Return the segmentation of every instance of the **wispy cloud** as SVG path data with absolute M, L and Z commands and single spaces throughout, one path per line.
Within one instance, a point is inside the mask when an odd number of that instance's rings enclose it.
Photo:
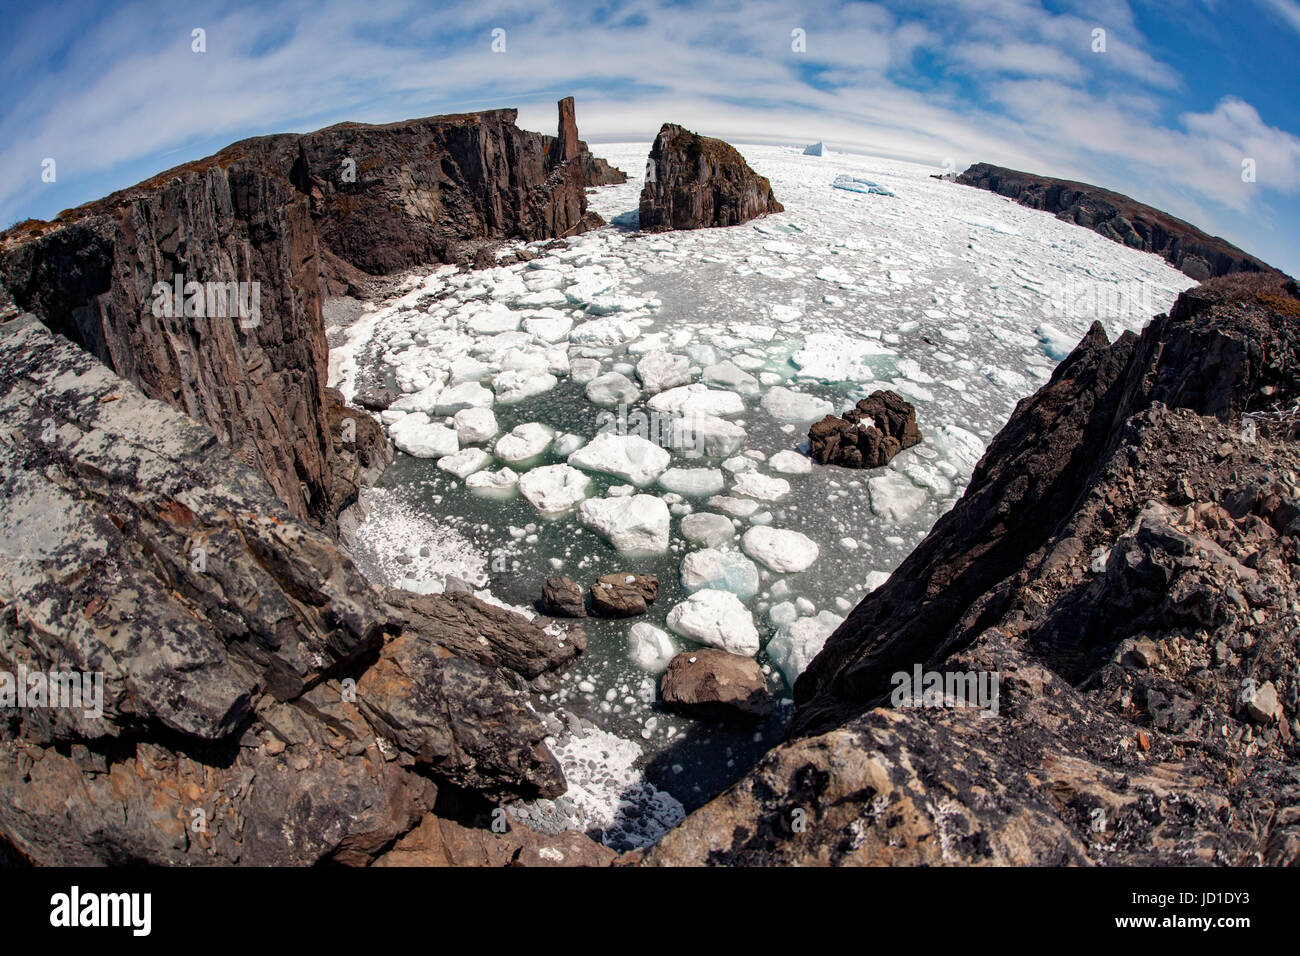
M 825 140 L 834 147 L 876 152 L 934 164 L 985 160 L 1122 187 L 1234 238 L 1260 253 L 1296 245 L 1276 207 L 1300 194 L 1300 138 L 1268 119 L 1242 90 L 1226 88 L 1208 102 L 1186 94 L 1186 78 L 1168 65 L 1125 0 L 1043 3 L 1032 0 L 906 0 L 893 4 L 817 2 L 795 7 L 782 0 L 624 0 L 575 6 L 506 0 L 431 4 L 414 0 L 273 0 L 269 3 L 128 3 L 107 11 L 99 4 L 36 11 L 16 20 L 0 46 L 11 109 L 0 119 L 0 221 L 44 216 L 246 135 L 311 128 L 346 119 L 376 122 L 456 110 L 519 105 L 522 124 L 550 130 L 557 96 L 578 95 L 580 129 L 588 140 L 647 139 L 668 119 L 742 141 Z M 1261 0 L 1274 14 L 1300 26 L 1300 7 L 1292 0 Z M 40 182 L 44 157 L 58 160 L 59 183 Z M 1243 183 L 1239 171 L 1246 156 L 1257 161 L 1258 183 Z M 191 52 L 191 30 L 206 30 L 207 53 Z M 492 52 L 492 30 L 505 29 L 505 53 Z M 795 49 L 794 30 L 804 30 L 806 49 Z M 1096 50 L 1097 29 L 1105 30 L 1104 53 Z

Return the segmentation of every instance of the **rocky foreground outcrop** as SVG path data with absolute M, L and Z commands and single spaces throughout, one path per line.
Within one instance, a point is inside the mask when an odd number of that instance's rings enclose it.
M 1300 573 L 1300 287 L 1272 275 L 1233 275 L 1191 289 L 1139 336 L 1127 333 L 1112 343 L 1096 325 L 1038 393 L 1024 401 L 989 447 L 961 499 L 887 582 L 856 607 L 796 683 L 792 735 L 731 788 L 692 814 L 645 855 L 650 864 L 1294 864 L 1300 862 Z M 942 674 L 944 691 L 919 700 L 911 674 Z M 997 677 L 992 698 L 971 698 L 971 682 Z
M 1029 207 L 1049 212 L 1061 219 L 1086 227 L 1112 240 L 1133 248 L 1157 254 L 1193 279 L 1201 280 L 1238 272 L 1264 272 L 1277 275 L 1276 270 L 1219 237 L 1210 236 L 1191 224 L 1126 196 L 1094 185 L 1040 176 L 983 163 L 972 166 L 955 178 L 958 183 L 991 191 Z
M 664 124 L 653 143 L 639 206 L 640 230 L 650 232 L 736 225 L 765 214 L 782 212 L 784 208 L 777 200 L 767 179 L 755 173 L 736 149 L 722 140 L 701 136 L 674 124 Z
M 436 597 L 373 589 L 327 535 L 292 517 L 264 479 L 235 458 L 211 431 L 120 378 L 80 348 L 25 316 L 0 325 L 0 642 L 0 676 L 48 674 L 102 675 L 102 696 L 5 705 L 0 726 L 0 855 L 45 864 L 366 864 L 402 849 L 388 864 L 409 863 L 412 845 L 428 848 L 430 833 L 445 833 L 450 861 L 486 826 L 494 800 L 560 795 L 565 779 L 543 740 L 547 730 L 530 704 L 529 683 L 569 662 L 585 643 L 581 631 L 540 626 L 462 593 Z M 493 853 L 536 858 L 549 840 L 512 823 Z M 599 861 L 608 853 L 571 833 L 540 857 L 549 861 L 582 851 Z
M 336 430 L 340 422 L 362 420 L 325 389 L 328 355 L 321 309 L 325 295 L 364 289 L 369 278 L 425 263 L 481 260 L 485 244 L 507 239 L 534 240 L 577 234 L 600 221 L 586 208 L 584 154 L 570 99 L 561 102 L 559 135 L 551 138 L 517 128 L 514 109 L 436 117 L 378 126 L 347 123 L 304 135 L 279 135 L 251 139 L 59 216 L 55 223 L 26 221 L 0 237 L 0 311 L 8 299 L 85 348 L 149 395 L 185 412 L 212 429 L 238 458 L 264 475 L 292 514 L 333 532 L 337 514 L 353 502 L 366 470 L 385 464 L 383 435 L 364 426 L 358 437 Z M 176 295 L 157 295 L 157 282 Z

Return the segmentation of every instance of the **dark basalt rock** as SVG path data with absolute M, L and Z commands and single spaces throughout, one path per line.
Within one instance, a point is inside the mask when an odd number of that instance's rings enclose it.
M 0 726 L 0 841 L 34 863 L 73 865 L 114 863 L 304 865 L 332 860 L 365 864 L 418 823 L 446 790 L 498 800 L 560 795 L 566 784 L 545 743 L 547 727 L 531 704 L 525 681 L 565 665 L 582 646 L 581 635 L 551 630 L 464 594 L 428 596 L 373 589 L 328 536 L 291 515 L 265 480 L 241 462 L 206 428 L 139 390 L 29 315 L 0 325 L 0 651 L 0 671 L 100 673 L 101 707 L 9 708 Z
M 974 471 L 965 494 L 884 584 L 857 605 L 796 683 L 792 735 L 728 790 L 694 813 L 644 855 L 646 864 L 1165 864 L 1300 863 L 1300 813 L 1275 811 L 1300 801 L 1294 766 L 1300 755 L 1300 615 L 1300 307 L 1300 288 L 1279 276 L 1243 273 L 1212 280 L 1180 296 L 1170 313 L 1111 343 L 1096 325 L 1037 394 L 1022 401 Z M 905 706 L 894 699 L 895 675 L 919 668 L 944 674 L 999 676 L 998 709 Z M 804 810 L 802 831 L 791 827 L 795 807 Z
M 781 212 L 784 207 L 776 200 L 768 180 L 754 172 L 735 148 L 721 140 L 705 137 L 673 124 L 664 124 L 654 142 L 650 155 L 646 180 L 640 199 L 640 230 L 648 232 L 736 225 L 765 214 Z
M 676 655 L 670 662 L 661 682 L 661 691 L 664 704 L 671 709 L 697 716 L 726 719 L 751 720 L 761 718 L 771 712 L 772 702 L 762 670 L 755 659 L 732 654 L 715 648 L 701 648 Z
M 574 618 L 587 617 L 587 612 L 581 587 L 568 577 L 560 576 L 547 579 L 543 587 L 541 603 L 543 612 L 552 616 Z
M 354 503 L 363 459 L 383 457 L 380 448 L 359 449 L 333 428 L 344 420 L 367 418 L 362 412 L 332 413 L 325 392 L 328 356 L 321 302 L 326 295 L 363 290 L 371 278 L 429 262 L 455 262 L 484 253 L 483 246 L 504 239 L 538 240 L 580 233 L 599 221 L 587 209 L 572 99 L 560 103 L 560 138 L 520 130 L 514 109 L 436 117 L 378 126 L 346 123 L 304 135 L 277 135 L 251 139 L 64 214 L 55 223 L 25 222 L 0 236 L 0 286 L 19 308 L 35 314 L 147 393 L 206 424 L 237 458 L 262 473 L 291 513 L 335 533 L 338 513 Z M 258 317 L 155 315 L 153 285 L 181 279 L 202 283 L 248 282 L 247 311 L 252 312 L 252 282 L 258 283 Z
M 1169 263 L 1194 279 L 1201 280 L 1237 272 L 1263 272 L 1278 275 L 1277 270 L 1220 238 L 1208 235 L 1191 224 L 1118 193 L 1088 184 L 1050 178 L 981 163 L 970 167 L 956 178 L 957 182 L 998 193 L 1026 206 L 1050 212 L 1060 218 L 1093 230 L 1113 241 L 1162 256 Z
M 923 438 L 917 427 L 914 406 L 893 391 L 876 391 L 839 417 L 827 415 L 809 429 L 810 456 L 821 465 L 831 464 L 852 468 L 875 468 L 885 466 L 901 451 L 919 443 Z
M 655 576 L 615 573 L 602 576 L 591 588 L 592 608 L 594 613 L 610 617 L 629 617 L 645 613 L 648 605 L 654 603 L 659 593 L 659 582 Z

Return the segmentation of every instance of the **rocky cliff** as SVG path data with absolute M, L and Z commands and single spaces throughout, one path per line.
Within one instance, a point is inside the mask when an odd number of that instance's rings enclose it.
M 962 863 L 1287 864 L 1300 862 L 1300 786 L 1295 775 L 1300 720 L 1300 288 L 1284 278 L 1258 274 L 1221 277 L 1186 293 L 1139 336 L 1127 333 L 1113 343 L 1095 326 L 1038 393 L 1022 402 L 989 447 L 962 498 L 886 583 L 857 606 L 798 681 L 791 737 L 733 787 L 689 817 L 646 855 L 650 863 Z M 930 698 L 898 693 L 914 674 L 941 674 L 942 690 Z M 970 680 L 997 676 L 992 704 L 969 697 Z
M 781 212 L 784 208 L 776 199 L 767 178 L 756 175 L 736 149 L 721 140 L 701 136 L 674 124 L 664 124 L 653 143 L 639 206 L 641 231 L 650 232 L 735 225 L 765 214 Z
M 1191 224 L 1118 193 L 1088 184 L 1044 177 L 982 163 L 971 166 L 955 179 L 959 183 L 995 192 L 1026 206 L 1050 212 L 1059 218 L 1089 228 L 1114 241 L 1161 256 L 1172 265 L 1197 281 L 1237 272 L 1277 272 L 1273 268 L 1220 238 L 1208 235 Z
M 396 841 L 427 847 L 430 833 L 443 833 L 447 860 L 465 859 L 466 822 L 483 825 L 495 799 L 560 794 L 564 778 L 544 743 L 544 724 L 530 704 L 529 681 L 564 665 L 585 644 L 581 631 L 539 626 L 464 594 L 434 597 L 373 589 L 325 534 L 295 519 L 261 476 L 237 460 L 210 430 L 137 389 L 80 348 L 25 315 L 0 326 L 0 618 L 0 696 L 16 692 L 2 675 L 75 675 L 83 696 L 55 708 L 53 693 L 20 707 L 7 700 L 0 728 L 0 849 L 38 863 L 294 864 L 374 862 Z M 494 846 L 516 856 L 543 840 L 515 825 Z M 556 852 L 582 852 L 583 840 L 574 833 Z M 98 700 L 89 692 L 94 674 L 102 675 Z
M 332 426 L 366 417 L 346 411 L 325 388 L 328 355 L 320 306 L 325 295 L 363 286 L 367 278 L 423 263 L 469 261 L 486 243 L 507 239 L 533 240 L 575 234 L 600 221 L 586 210 L 584 170 L 571 99 L 560 103 L 560 150 L 548 149 L 548 137 L 517 128 L 513 109 L 375 125 L 343 124 L 313 133 L 254 138 L 62 215 L 56 223 L 24 222 L 0 237 L 0 294 L 91 352 L 150 396 L 181 409 L 212 429 L 238 458 L 263 474 L 292 514 L 332 531 L 337 513 L 353 501 L 364 470 L 381 466 L 387 452 L 379 431 L 365 427 L 344 437 Z

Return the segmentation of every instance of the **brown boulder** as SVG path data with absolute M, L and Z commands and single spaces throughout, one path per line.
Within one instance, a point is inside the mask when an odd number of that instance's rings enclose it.
M 655 576 L 620 573 L 603 575 L 591 588 L 593 611 L 598 615 L 613 617 L 629 617 L 645 613 L 648 605 L 655 601 L 659 592 L 659 582 Z
M 917 427 L 914 406 L 893 391 L 876 391 L 839 417 L 828 415 L 809 429 L 810 456 L 821 464 L 831 464 L 854 468 L 872 468 L 885 466 L 899 452 L 920 443 L 922 437 Z
M 548 578 L 542 589 L 542 610 L 550 616 L 578 618 L 587 617 L 587 612 L 580 586 L 570 578 L 563 576 Z
M 731 719 L 756 719 L 770 712 L 772 705 L 765 678 L 758 663 L 754 659 L 711 648 L 702 648 L 677 654 L 669 664 L 661 683 L 663 701 L 669 708 L 697 716 Z

